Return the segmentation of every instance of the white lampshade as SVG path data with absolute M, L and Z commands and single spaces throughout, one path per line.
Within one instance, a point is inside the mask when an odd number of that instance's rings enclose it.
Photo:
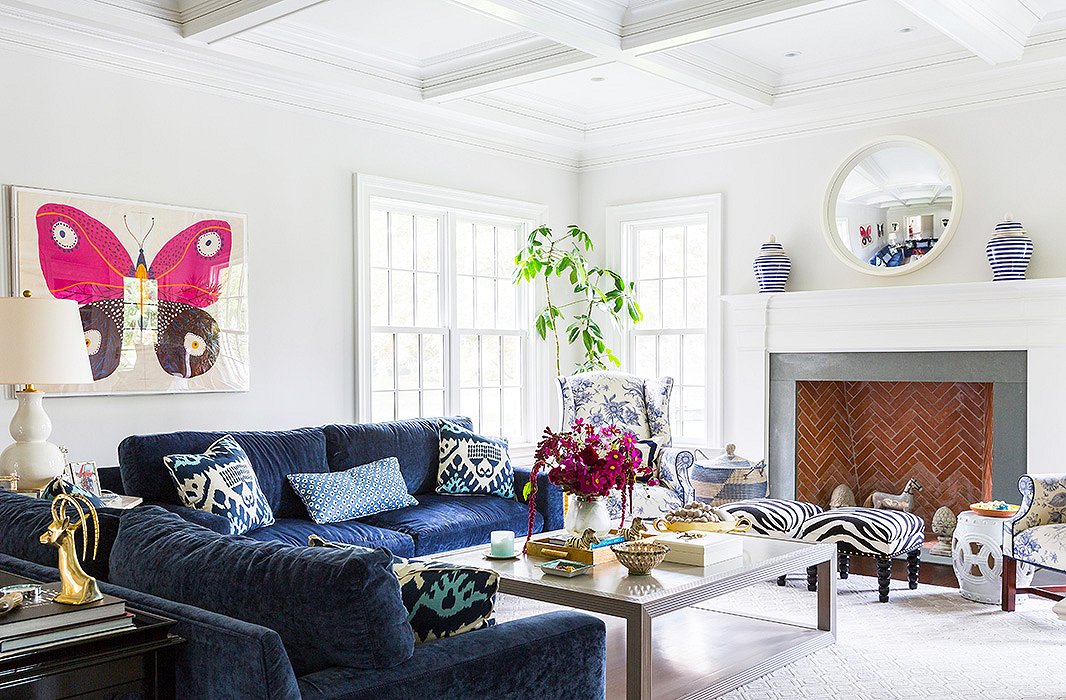
M 71 300 L 59 300 L 49 297 L 0 297 L 0 384 L 87 384 L 93 381 L 78 304 Z

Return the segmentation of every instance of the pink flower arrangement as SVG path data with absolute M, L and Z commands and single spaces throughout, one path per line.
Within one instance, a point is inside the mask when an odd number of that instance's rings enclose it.
M 622 494 L 623 517 L 632 504 L 633 491 L 637 478 L 651 474 L 651 467 L 643 463 L 642 455 L 636 444 L 636 435 L 613 425 L 596 427 L 578 418 L 569 431 L 554 432 L 546 428 L 535 452 L 535 460 L 525 492 L 529 507 L 527 540 L 533 531 L 538 474 L 546 471 L 550 482 L 561 487 L 563 491 L 586 497 L 604 497 L 617 488 Z M 656 485 L 656 479 L 649 479 L 649 485 Z

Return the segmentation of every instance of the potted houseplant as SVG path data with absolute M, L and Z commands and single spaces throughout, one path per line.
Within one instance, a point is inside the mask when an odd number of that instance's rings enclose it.
M 565 528 L 577 536 L 587 528 L 592 528 L 601 536 L 609 532 L 612 525 L 605 498 L 616 488 L 622 495 L 623 519 L 627 510 L 631 509 L 633 491 L 637 478 L 651 474 L 650 465 L 644 464 L 640 450 L 636 446 L 636 435 L 613 425 L 595 426 L 578 418 L 569 431 L 554 432 L 546 428 L 536 449 L 534 465 L 524 493 L 529 505 L 527 542 L 533 531 L 537 477 L 542 472 L 547 472 L 549 481 L 575 497 L 567 510 Z

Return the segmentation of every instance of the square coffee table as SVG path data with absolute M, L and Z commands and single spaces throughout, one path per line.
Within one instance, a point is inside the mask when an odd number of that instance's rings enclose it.
M 750 535 L 732 535 L 743 539 L 743 556 L 703 568 L 664 562 L 648 576 L 632 576 L 617 560 L 596 566 L 589 574 L 568 578 L 544 574 L 536 565 L 546 560 L 522 556 L 513 560 L 486 560 L 487 545 L 477 546 L 433 556 L 435 560 L 490 569 L 499 573 L 502 593 L 625 619 L 626 623 L 625 668 L 627 699 L 677 698 L 694 699 L 715 697 L 835 642 L 836 636 L 836 545 L 831 543 L 809 543 Z M 718 596 L 791 573 L 803 572 L 809 567 L 818 567 L 818 593 L 811 593 L 812 608 L 816 608 L 815 622 L 812 626 L 766 618 L 757 609 L 743 614 L 719 612 L 693 607 Z

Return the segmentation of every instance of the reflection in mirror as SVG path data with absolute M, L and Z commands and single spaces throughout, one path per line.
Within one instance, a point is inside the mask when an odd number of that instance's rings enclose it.
M 940 242 L 951 222 L 954 201 L 951 169 L 934 151 L 917 144 L 894 142 L 868 151 L 864 158 L 855 163 L 839 186 L 835 211 L 835 229 L 844 250 L 850 252 L 857 262 L 877 268 L 904 268 L 915 265 Z

